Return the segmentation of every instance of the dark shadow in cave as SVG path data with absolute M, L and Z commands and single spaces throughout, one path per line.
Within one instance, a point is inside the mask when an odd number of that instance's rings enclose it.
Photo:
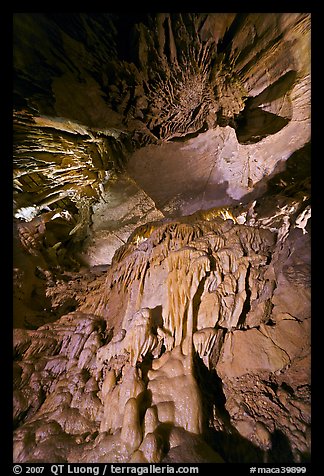
M 188 140 L 196 137 L 202 133 L 206 132 L 208 130 L 208 126 L 206 122 L 204 122 L 202 126 L 198 129 L 195 131 L 183 134 L 184 135 L 174 136 L 167 140 L 170 142 L 185 142 Z
M 293 153 L 291 155 L 285 162 L 279 161 L 272 173 L 262 179 L 254 185 L 254 189 L 249 193 L 242 197 L 241 201 L 246 204 L 256 199 L 262 195 L 261 199 L 256 206 L 256 209 L 262 206 L 262 202 L 268 202 L 271 195 L 281 194 L 285 196 L 293 196 L 297 190 L 300 192 L 304 190 L 310 192 L 311 162 L 311 142 L 309 142 Z M 273 202 L 271 199 L 270 205 L 273 206 Z M 262 211 L 259 209 L 258 214 Z
M 278 80 L 271 84 L 266 88 L 258 95 L 256 97 L 250 98 L 247 102 L 250 108 L 254 108 L 258 107 L 262 104 L 271 102 L 285 95 L 292 87 L 295 81 L 298 72 L 294 70 L 290 70 L 279 78 Z
M 114 18 L 117 27 L 116 42 L 116 48 L 118 53 L 118 57 L 122 60 L 130 63 L 135 62 L 135 64 L 139 65 L 138 56 L 138 48 L 139 36 L 137 28 L 137 24 L 142 24 L 148 27 L 151 21 L 149 13 L 126 14 L 125 12 L 119 12 L 114 14 Z
M 159 423 L 159 424 L 156 429 L 156 433 L 157 437 L 161 440 L 163 446 L 162 447 L 162 453 L 167 454 L 170 449 L 170 437 L 173 427 L 174 429 L 174 424 L 171 422 L 162 422 L 164 423 Z
M 249 312 L 251 308 L 251 290 L 249 284 L 250 270 L 251 268 L 249 264 L 245 277 L 245 286 L 246 298 L 244 302 L 242 311 L 237 324 L 237 328 L 242 329 L 240 328 L 244 328 L 245 321 Z
M 152 309 L 151 308 L 152 324 L 153 330 L 156 331 L 157 327 L 162 327 L 163 325 L 162 311 L 162 307 L 163 306 L 159 305 Z
M 271 435 L 271 451 L 269 449 L 267 463 L 294 463 L 294 460 L 289 440 L 281 431 L 276 429 Z
M 196 292 L 193 298 L 193 331 L 196 331 L 197 326 L 198 312 L 201 301 L 201 298 L 203 293 L 206 280 L 210 275 L 210 272 L 206 272 L 205 276 L 202 278 L 200 282 Z
M 231 51 L 233 40 L 239 31 L 241 30 L 248 15 L 247 13 L 237 13 L 234 19 L 229 27 L 223 36 L 223 38 L 218 41 L 217 46 L 217 53 L 219 54 L 229 52 Z
M 226 400 L 222 386 L 222 381 L 214 369 L 209 371 L 197 354 L 195 354 L 195 360 L 196 378 L 201 390 L 204 413 L 204 431 L 202 436 L 206 443 L 215 451 L 221 455 L 225 462 L 230 463 L 268 463 L 287 464 L 296 462 L 293 455 L 290 443 L 286 435 L 282 431 L 275 429 L 271 436 L 271 448 L 267 451 L 262 449 L 241 435 L 232 424 L 229 414 L 225 406 Z M 216 430 L 211 424 L 215 417 L 215 408 L 216 410 L 216 418 L 222 430 Z M 300 454 L 303 463 L 310 460 L 310 454 Z
M 215 449 L 223 458 L 227 463 L 262 463 L 267 462 L 267 453 L 242 436 L 234 429 L 233 433 L 218 432 L 216 436 L 218 449 Z
M 231 423 L 229 414 L 225 406 L 226 399 L 222 387 L 222 381 L 218 376 L 215 369 L 208 370 L 196 353 L 195 358 L 196 379 L 201 390 L 204 413 L 204 417 L 203 428 L 204 426 L 203 438 L 212 449 L 221 455 L 225 462 L 230 463 L 260 463 L 265 462 L 266 453 L 247 439 L 241 436 L 234 426 Z M 214 417 L 214 407 L 217 412 L 217 419 L 224 430 L 219 431 L 212 427 L 210 423 Z
M 254 109 L 246 109 L 245 108 L 241 116 L 236 118 L 236 134 L 239 144 L 252 144 L 258 142 L 269 135 L 275 134 L 288 124 L 289 119 L 277 115 L 263 110 L 259 107 Z
M 295 81 L 297 72 L 294 69 L 286 73 L 278 79 L 275 83 L 271 84 L 255 97 L 248 98 L 245 104 L 245 108 L 240 114 L 235 117 L 235 128 L 238 141 L 242 144 L 250 144 L 255 143 L 268 136 L 277 133 L 288 124 L 290 118 L 280 116 L 264 110 L 260 106 L 263 104 L 268 104 L 282 97 L 290 91 Z
M 267 184 L 267 195 L 282 192 L 286 195 L 292 195 L 296 190 L 292 187 L 297 186 L 300 191 L 300 182 L 304 182 L 311 177 L 311 142 L 309 142 L 296 151 L 285 161 L 283 170 L 271 177 Z

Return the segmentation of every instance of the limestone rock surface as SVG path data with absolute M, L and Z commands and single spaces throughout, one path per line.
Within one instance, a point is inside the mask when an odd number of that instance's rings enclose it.
M 309 399 L 309 367 L 298 377 L 302 379 L 291 388 L 294 368 L 309 361 L 310 353 L 309 316 L 305 305 L 303 319 L 291 314 L 284 300 L 287 317 L 279 312 L 285 284 L 279 277 L 286 265 L 276 257 L 277 233 L 266 228 L 237 224 L 232 220 L 216 217 L 208 221 L 197 215 L 179 221 L 155 222 L 149 233 L 141 226 L 136 233 L 145 237 L 144 241 L 131 239 L 116 254 L 96 294 L 89 295 L 77 310 L 33 331 L 17 330 L 14 335 L 17 376 L 15 420 L 16 461 L 46 461 L 46 445 L 36 434 L 50 423 L 69 444 L 55 449 L 61 461 L 96 461 L 137 462 L 179 461 L 189 447 L 194 446 L 192 461 L 234 461 L 239 457 L 236 450 L 227 450 L 219 441 L 234 428 L 238 438 L 249 441 L 251 453 L 258 451 L 260 462 L 271 457 L 271 442 L 277 432 L 281 432 L 291 446 L 292 458 L 297 462 L 308 451 Z M 201 379 L 203 374 L 216 389 L 220 378 L 222 383 L 206 406 L 208 390 Z M 291 422 L 286 417 L 282 397 L 294 408 Z M 180 439 L 178 444 L 172 443 L 178 430 Z M 305 236 L 300 229 L 300 240 L 305 241 Z
M 13 386 L 14 463 L 233 463 L 307 463 L 311 453 L 311 189 L 310 168 L 311 148 L 310 13 L 139 13 L 14 13 L 13 24 L 14 95 L 13 102 L 13 263 L 14 345 Z

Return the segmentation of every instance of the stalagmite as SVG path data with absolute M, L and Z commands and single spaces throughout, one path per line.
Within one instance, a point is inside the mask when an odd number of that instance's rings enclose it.
M 202 408 L 199 389 L 192 372 L 193 368 L 191 362 L 192 356 L 183 354 L 180 346 L 176 346 L 173 350 L 166 353 L 161 359 L 161 364 L 158 360 L 154 368 L 148 373 L 149 381 L 148 388 L 152 395 L 152 402 L 157 408 L 158 420 L 167 423 L 171 423 L 184 428 L 188 431 L 199 434 L 202 430 Z
M 122 425 L 121 436 L 122 441 L 124 441 L 128 449 L 131 453 L 136 450 L 140 446 L 142 439 L 142 434 L 140 422 L 139 417 L 139 411 L 137 399 L 132 397 L 126 403 L 124 411 L 124 416 Z
M 103 417 L 100 424 L 100 430 L 114 433 L 118 428 L 122 428 L 124 415 L 124 409 L 129 399 L 136 399 L 145 389 L 144 383 L 140 377 L 136 368 L 126 365 L 123 370 L 122 380 L 116 385 L 111 388 L 103 400 L 103 393 L 101 397 L 103 404 Z M 134 409 L 134 404 L 130 403 L 130 414 L 131 416 Z M 111 379 L 110 375 L 108 378 Z
M 157 226 L 147 240 L 149 245 L 145 265 L 143 255 L 127 253 L 108 270 L 106 280 L 102 282 L 103 290 L 110 289 L 108 304 L 113 302 L 114 293 L 118 296 L 124 279 L 128 282 L 128 300 L 121 323 L 116 329 L 109 326 L 113 306 L 106 318 L 79 312 L 68 314 L 55 323 L 47 325 L 37 331 L 17 331 L 15 343 L 19 366 L 16 376 L 22 388 L 16 394 L 16 422 L 22 418 L 27 409 L 33 412 L 33 421 L 40 422 L 48 415 L 59 423 L 64 434 L 76 435 L 81 431 L 93 434 L 97 431 L 105 440 L 91 436 L 81 445 L 89 445 L 89 458 L 93 459 L 98 447 L 103 444 L 102 457 L 118 453 L 118 461 L 139 463 L 164 461 L 171 449 L 177 452 L 170 442 L 171 434 L 165 428 L 180 429 L 200 438 L 206 430 L 206 417 L 204 407 L 205 389 L 200 387 L 198 377 L 203 370 L 197 362 L 201 359 L 206 372 L 216 372 L 224 379 L 243 378 L 251 372 L 260 372 L 260 366 L 270 372 L 284 371 L 296 356 L 295 341 L 284 343 L 279 334 L 266 325 L 272 310 L 268 303 L 275 289 L 273 270 L 267 263 L 267 256 L 272 253 L 274 242 L 273 234 L 265 229 L 252 229 L 245 225 L 233 224 L 222 229 L 222 221 L 209 221 L 206 234 L 202 231 L 206 223 L 202 221 L 194 222 L 199 233 L 193 233 L 193 227 L 181 222 Z M 24 460 L 34 446 L 24 448 L 17 434 L 17 460 Z M 245 436 L 250 424 L 241 413 L 240 418 L 234 425 L 239 433 Z M 52 379 L 51 394 L 42 401 L 41 391 L 49 373 Z M 39 375 L 28 383 L 34 394 L 26 389 L 26 375 L 37 365 Z M 77 375 L 76 370 L 86 378 L 81 389 L 76 390 Z M 75 374 L 67 392 L 63 391 L 65 379 Z M 255 440 L 263 447 L 267 427 Z M 237 360 L 238 347 L 248 355 Z M 67 447 L 66 451 L 72 459 L 78 454 Z M 35 356 L 41 353 L 43 361 L 36 364 Z M 158 287 L 153 285 L 152 277 L 160 280 Z M 137 307 L 140 285 L 141 307 Z M 164 270 L 160 275 L 156 274 L 155 268 Z M 277 325 L 285 332 L 284 326 L 279 321 Z M 103 295 L 98 293 L 97 306 Z M 303 332 L 300 326 L 293 332 Z M 133 258 L 134 267 L 128 270 Z M 37 440 L 37 448 L 43 443 Z M 222 240 L 216 239 L 220 232 Z
M 250 468 L 273 462 L 278 467 L 304 465 L 310 460 L 311 438 L 311 313 L 310 246 L 311 240 L 310 13 L 227 13 L 122 13 L 14 14 L 13 181 L 13 284 L 14 318 L 13 345 L 13 452 L 15 465 L 80 463 L 80 470 L 98 463 L 130 464 L 133 470 L 160 463 L 170 470 L 174 463 L 248 463 Z
M 145 435 L 151 433 L 153 433 L 156 429 L 159 423 L 156 406 L 152 406 L 146 409 L 144 420 L 144 433 Z

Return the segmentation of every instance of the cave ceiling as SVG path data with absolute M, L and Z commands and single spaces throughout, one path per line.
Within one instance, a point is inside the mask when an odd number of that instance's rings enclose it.
M 311 453 L 311 246 L 311 82 L 310 13 L 15 13 L 13 20 L 13 245 L 13 351 L 13 457 L 15 463 L 185 463 L 226 462 L 307 464 Z
M 264 192 L 267 180 L 283 169 L 287 160 L 310 143 L 310 15 L 299 13 L 271 13 L 267 14 L 223 13 L 61 14 L 57 13 L 35 14 L 20 13 L 14 15 L 13 44 L 14 73 L 13 150 L 14 215 L 18 223 L 31 223 L 43 216 L 45 221 L 56 221 L 58 231 L 50 246 L 77 248 L 84 263 L 94 265 L 109 263 L 116 249 L 125 242 L 137 226 L 154 220 L 187 215 L 214 207 L 238 206 L 249 202 Z M 308 150 L 300 156 L 304 161 Z

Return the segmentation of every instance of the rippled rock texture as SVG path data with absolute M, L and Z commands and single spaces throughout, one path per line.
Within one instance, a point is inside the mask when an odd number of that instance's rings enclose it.
M 14 19 L 14 63 L 15 69 L 14 100 L 14 209 L 18 219 L 28 219 L 50 210 L 69 211 L 75 223 L 64 238 L 73 244 L 74 252 L 81 251 L 84 262 L 91 266 L 109 264 L 116 249 L 125 242 L 138 225 L 165 217 L 187 215 L 201 209 L 238 203 L 255 190 L 293 153 L 310 141 L 310 15 L 294 13 L 280 14 L 217 14 L 171 13 L 129 15 L 103 14 L 49 14 L 15 14 Z
M 35 330 L 17 329 L 14 334 L 16 387 L 15 394 L 15 461 L 124 462 L 304 461 L 310 451 L 310 302 L 308 258 L 303 251 L 308 245 L 308 234 L 294 226 L 280 244 L 280 234 L 265 227 L 252 226 L 222 219 L 213 212 L 208 220 L 197 214 L 180 221 L 169 221 L 140 228 L 128 244 L 118 250 L 111 265 L 96 292 L 89 294 L 77 310 Z
M 172 462 L 274 462 L 283 464 L 308 461 L 311 453 L 310 372 L 310 244 L 311 222 L 310 143 L 310 15 L 301 13 L 237 14 L 162 13 L 129 15 L 113 14 L 14 14 L 14 383 L 14 462 L 121 462 L 125 463 Z

